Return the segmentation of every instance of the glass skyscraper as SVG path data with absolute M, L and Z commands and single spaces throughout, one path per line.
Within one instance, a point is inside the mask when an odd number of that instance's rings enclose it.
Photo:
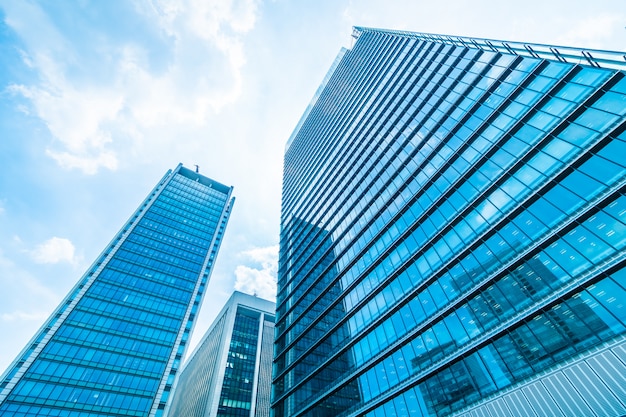
M 269 301 L 238 292 L 234 292 L 182 369 L 179 379 L 174 388 L 173 399 L 165 415 L 171 417 L 269 417 L 273 345 L 274 338 L 275 304 Z
M 159 416 L 163 413 L 204 294 L 234 200 L 231 196 L 232 189 L 180 165 L 165 175 L 5 373 L 0 381 L 0 416 L 110 417 L 115 416 Z
M 625 415 L 626 403 L 626 55 L 619 53 L 356 27 L 352 50 L 342 50 L 289 140 L 285 151 L 272 408 L 277 416 L 538 416 Z

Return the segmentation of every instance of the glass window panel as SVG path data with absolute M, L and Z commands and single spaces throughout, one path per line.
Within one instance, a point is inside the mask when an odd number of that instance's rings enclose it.
M 481 327 L 485 329 L 490 329 L 497 320 L 495 314 L 491 309 L 487 300 L 481 295 L 476 295 L 473 299 L 469 300 L 468 305 L 472 312 L 472 315 Z
M 546 132 L 548 132 L 560 119 L 545 112 L 539 111 L 527 122 L 528 124 Z
M 574 107 L 574 103 L 561 99 L 557 98 L 553 98 L 541 109 L 544 111 L 551 114 L 559 117 L 563 117 L 567 113 Z
M 530 125 L 525 125 L 516 132 L 514 136 L 524 142 L 528 144 L 534 144 L 537 139 L 544 136 L 544 132 L 537 128 Z
M 477 352 L 484 365 L 493 379 L 499 390 L 508 386 L 512 383 L 513 378 L 499 354 L 493 345 L 488 345 Z M 477 355 L 475 354 L 471 356 Z M 471 365 L 469 365 L 471 369 Z
M 522 351 L 514 340 L 518 336 L 514 334 L 512 335 L 505 335 L 495 340 L 493 344 L 495 351 L 499 354 L 502 359 L 502 364 L 506 366 L 508 371 L 512 374 L 513 378 L 517 379 L 521 379 L 534 373 L 533 369 L 527 359 L 525 353 L 529 353 L 526 346 Z M 520 338 L 519 343 L 524 343 Z
M 515 178 L 516 178 L 523 184 L 527 187 L 532 187 L 540 181 L 545 180 L 545 176 L 541 171 L 534 168 L 528 165 L 523 166 L 523 167 L 513 174 Z
M 561 166 L 562 162 L 543 152 L 538 152 L 527 164 L 546 175 L 550 175 L 554 169 Z
M 585 201 L 575 194 L 559 184 L 557 184 L 543 196 L 544 198 L 564 213 L 569 213 L 573 212 L 585 203 Z
M 551 204 L 544 198 L 540 198 L 528 208 L 528 212 L 535 216 L 539 220 L 545 225 L 549 227 L 554 225 L 564 217 L 564 213 L 560 210 L 555 207 Z
M 601 132 L 606 130 L 610 126 L 617 121 L 619 117 L 611 113 L 606 112 L 592 108 L 588 108 L 582 115 L 577 118 L 575 122 L 580 125 Z
M 483 293 L 484 297 L 489 300 L 490 305 L 492 309 L 498 316 L 498 320 L 502 320 L 504 316 L 505 317 L 512 313 L 513 308 L 508 302 L 497 286 L 491 284 Z
M 579 226 L 568 233 L 563 239 L 592 262 L 597 262 L 606 258 L 610 254 L 615 250 L 600 239 L 583 226 Z
M 537 76 L 528 86 L 527 88 L 534 90 L 541 93 L 545 92 L 554 84 L 554 80 L 550 78 L 542 76 Z
M 622 78 L 619 82 L 612 87 L 611 90 L 612 91 L 624 94 L 626 94 L 626 78 Z
M 429 329 L 420 336 L 415 337 L 415 338 L 411 343 L 415 356 L 411 361 L 411 365 L 414 373 L 421 370 L 430 363 L 427 346 L 425 341 L 427 340 L 429 346 L 432 346 L 435 341 L 434 336 L 431 329 Z
M 608 213 L 617 219 L 623 224 L 626 223 L 626 196 L 622 195 L 613 202 L 608 205 L 604 210 L 604 211 Z
M 557 159 L 564 162 L 564 161 L 568 160 L 571 156 L 579 151 L 579 148 L 568 142 L 555 138 L 544 147 L 543 151 Z
M 418 387 L 411 389 L 403 394 L 404 401 L 405 401 L 408 413 L 407 416 L 417 416 L 424 415 L 425 406 L 423 398 L 421 393 Z
M 507 142 L 501 147 L 516 157 L 520 157 L 527 149 L 527 145 L 523 142 L 515 137 L 512 137 L 507 140 Z
M 430 293 L 431 297 L 436 305 L 439 309 L 443 307 L 448 304 L 448 299 L 444 291 L 440 286 L 439 282 L 435 282 L 428 287 L 428 292 Z
M 620 321 L 604 307 L 598 302 L 597 298 L 589 293 L 594 292 L 599 293 L 603 288 L 596 289 L 596 286 L 589 286 L 588 291 L 584 291 L 573 297 L 575 298 L 579 297 L 586 309 L 579 308 L 577 314 L 589 327 L 596 334 L 602 338 L 608 338 L 624 332 L 624 323 Z
M 559 78 L 569 71 L 573 65 L 569 63 L 554 62 L 550 62 L 542 72 L 542 76 L 548 76 L 554 78 Z
M 580 85 L 582 84 L 568 83 L 565 86 L 555 94 L 555 97 L 560 97 L 573 102 L 579 102 L 593 90 L 591 87 Z
M 614 139 L 597 153 L 604 158 L 622 167 L 626 167 L 626 158 L 623 157 L 626 155 L 626 140 Z M 623 169 L 621 173 L 623 176 Z
M 419 294 L 418 298 L 422 307 L 425 312 L 427 317 L 431 316 L 435 312 L 437 311 L 437 308 L 428 291 L 423 291 Z
M 585 221 L 585 226 L 592 232 L 611 245 L 616 249 L 621 249 L 626 243 L 626 226 L 624 223 L 620 222 L 605 212 L 599 212 Z
M 611 277 L 616 283 L 622 287 L 622 289 L 626 290 L 626 267 L 623 267 L 623 268 L 612 274 Z
M 560 133 L 559 132 L 558 137 L 568 142 L 578 146 L 582 148 L 586 146 L 589 142 L 598 136 L 598 132 L 583 126 L 574 123 L 571 124 Z
M 600 84 L 604 80 L 611 74 L 611 71 L 604 69 L 598 69 L 586 67 L 583 67 L 581 71 L 572 79 L 572 82 L 591 86 L 595 86 Z
M 561 185 L 586 200 L 590 200 L 595 196 L 603 189 L 605 188 L 601 183 L 579 171 L 576 170 L 561 181 Z
M 554 260 L 563 270 L 567 271 L 570 276 L 574 277 L 591 266 L 590 262 L 571 246 L 564 241 L 558 241 L 549 246 L 544 252 Z
M 609 311 L 623 324 L 626 324 L 626 291 L 614 281 L 611 279 L 607 278 L 588 288 L 588 291 Z
M 461 346 L 470 340 L 470 338 L 461 321 L 455 311 L 444 319 L 444 323 L 449 331 L 452 338 L 455 342 L 457 346 Z
M 456 345 L 447 328 L 441 320 L 430 329 L 433 331 L 433 337 L 429 338 L 425 337 L 426 345 L 429 351 L 431 361 L 436 362 L 456 349 Z
M 604 94 L 601 98 L 592 105 L 592 107 L 607 112 L 615 113 L 621 115 L 626 114 L 626 95 L 618 93 L 611 91 Z
M 526 286 L 521 284 L 509 274 L 500 279 L 495 285 L 507 299 L 510 304 L 518 311 L 523 309 L 529 305 L 533 300 L 526 288 Z
M 566 272 L 551 258 L 545 253 L 539 253 L 528 262 L 529 267 L 534 271 L 534 273 L 543 278 L 544 282 L 548 283 L 553 289 L 560 288 L 564 282 L 566 282 L 570 279 L 570 275 Z
M 510 333 L 517 346 L 519 352 L 528 362 L 536 372 L 542 370 L 546 364 L 551 363 L 552 359 L 549 352 L 540 341 L 541 339 L 538 334 L 544 335 L 545 334 L 551 335 L 550 329 L 543 329 L 545 320 L 542 316 L 538 316 L 532 322 L 532 330 L 528 323 L 519 327 Z M 558 334 L 555 342 L 561 342 Z
M 625 170 L 624 168 L 598 156 L 593 156 L 579 167 L 580 171 L 605 184 L 606 185 L 612 185 L 619 179 L 623 178 Z M 626 155 L 625 153 L 622 158 Z

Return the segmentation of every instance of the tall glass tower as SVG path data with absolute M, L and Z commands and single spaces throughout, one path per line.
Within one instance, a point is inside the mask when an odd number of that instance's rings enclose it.
M 202 300 L 234 200 L 231 196 L 232 189 L 180 165 L 165 175 L 5 373 L 0 381 L 0 415 L 21 416 L 105 417 L 116 416 L 159 416 L 163 413 Z
M 626 403 L 626 54 L 356 27 L 352 50 L 342 50 L 289 140 L 285 154 L 278 285 L 273 404 L 275 416 L 534 416 L 625 415 Z
M 167 417 L 270 417 L 270 401 L 275 312 L 275 304 L 266 300 L 238 292 L 234 292 L 182 369 L 180 376 L 174 388 L 173 399 L 166 412 Z

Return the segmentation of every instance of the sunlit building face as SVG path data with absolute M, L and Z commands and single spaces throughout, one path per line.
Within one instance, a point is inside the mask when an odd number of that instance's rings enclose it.
M 93 417 L 116 416 L 162 416 L 166 406 L 209 280 L 210 275 L 232 207 L 232 189 L 180 165 L 165 175 L 110 243 L 3 376 L 0 385 L 0 415 L 20 417 L 25 416 Z
M 363 28 L 355 28 L 353 49 L 342 50 L 288 142 L 285 154 L 277 307 L 273 407 L 276 416 L 377 416 L 620 415 L 626 413 L 626 393 L 623 386 L 626 312 L 626 67 L 624 54 Z

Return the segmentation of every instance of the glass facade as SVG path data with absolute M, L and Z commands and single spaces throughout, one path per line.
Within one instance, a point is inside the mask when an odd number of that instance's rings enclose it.
M 228 355 L 218 408 L 218 416 L 249 417 L 252 406 L 253 385 L 257 352 L 257 346 L 259 338 L 260 313 L 239 306 L 237 310 L 229 347 Z
M 622 415 L 626 413 L 626 84 L 626 61 L 616 53 L 355 27 L 353 49 L 342 51 L 291 137 L 285 153 L 272 406 L 277 417 L 292 416 L 595 415 Z
M 236 291 L 227 303 L 205 335 L 197 348 L 186 362 L 174 390 L 173 400 L 166 414 L 172 417 L 270 417 L 270 399 L 271 373 L 275 304 L 265 300 Z
M 231 196 L 232 189 L 179 165 L 173 172 L 168 172 L 107 247 L 3 376 L 0 386 L 0 414 L 15 416 L 61 416 L 65 417 L 134 416 L 162 416 L 201 302 L 234 200 Z

